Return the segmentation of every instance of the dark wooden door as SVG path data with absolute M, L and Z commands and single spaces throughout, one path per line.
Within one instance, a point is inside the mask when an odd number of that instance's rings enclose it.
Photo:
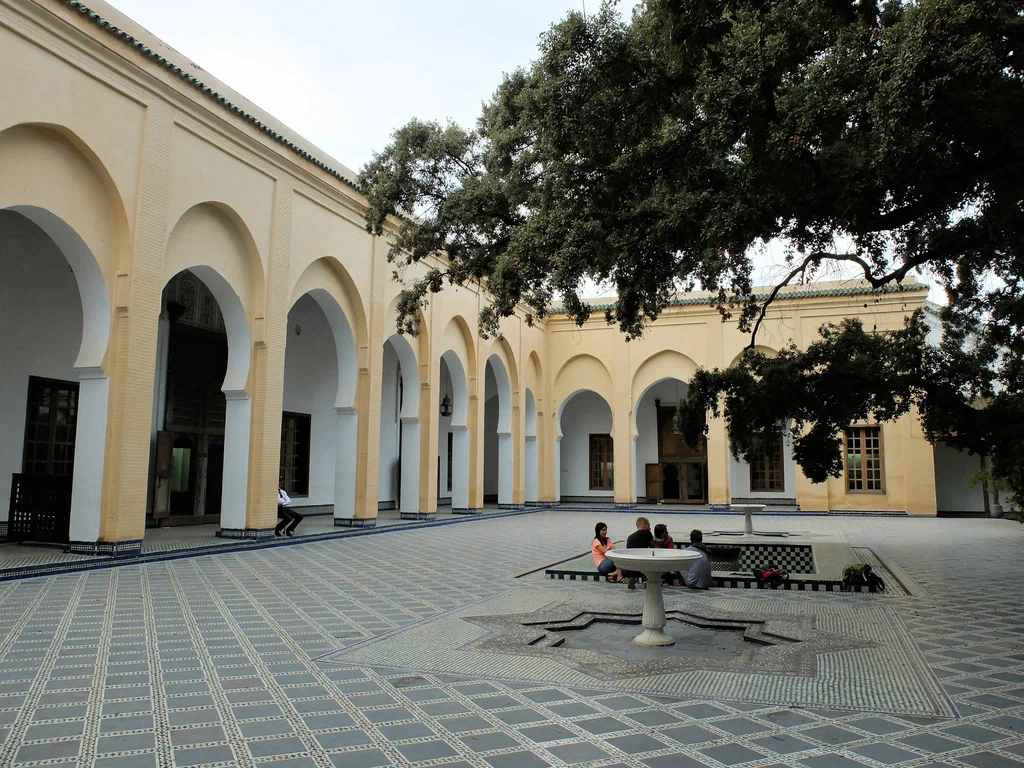
M 173 322 L 171 326 L 168 348 L 167 403 L 164 430 L 175 435 L 172 452 L 170 508 L 173 524 L 202 522 L 204 515 L 219 514 L 223 479 L 223 440 L 226 417 L 226 399 L 221 389 L 227 365 L 228 348 L 225 334 Z
M 178 434 L 174 440 L 172 450 L 170 489 L 170 514 L 177 516 L 194 515 L 196 502 L 198 453 L 195 436 L 186 434 Z
M 683 497 L 683 479 L 680 464 L 670 462 L 662 464 L 663 490 L 663 498 L 667 501 L 680 501 Z
M 222 500 L 224 453 L 223 440 L 219 438 L 210 438 L 207 455 L 207 476 L 205 510 L 205 515 L 220 515 Z
M 661 472 L 661 468 L 659 464 L 645 464 L 646 493 L 647 500 L 659 500 L 663 499 L 663 494 Z
M 73 476 L 78 407 L 79 384 L 74 382 L 35 377 L 30 376 L 23 457 L 23 473 L 29 475 Z

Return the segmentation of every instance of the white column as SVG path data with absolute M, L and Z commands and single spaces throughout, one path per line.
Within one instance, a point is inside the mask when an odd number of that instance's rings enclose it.
M 334 519 L 352 519 L 355 515 L 356 476 L 358 460 L 358 414 L 353 407 L 336 407 L 337 416 L 336 429 L 334 513 Z
M 166 399 L 168 365 L 169 361 L 168 350 L 170 331 L 170 320 L 164 311 L 160 316 L 158 323 L 156 362 L 155 391 L 153 406 L 153 419 L 151 439 L 155 447 L 158 432 L 163 429 L 166 415 Z
M 101 369 L 79 369 L 80 382 L 77 419 L 71 507 L 70 538 L 72 542 L 98 542 L 100 534 L 100 528 L 106 431 L 110 381 Z
M 245 530 L 246 524 L 247 492 L 251 422 L 251 400 L 244 391 L 226 391 L 226 413 L 221 514 L 221 529 Z
M 498 477 L 498 505 L 511 505 L 513 501 L 513 448 L 512 435 L 508 433 L 499 433 L 497 449 Z
M 400 513 L 414 513 L 419 512 L 420 450 L 420 423 L 418 417 L 412 416 L 402 416 L 402 453 L 401 476 L 401 496 Z
M 557 437 L 554 455 L 555 461 L 555 502 L 559 503 L 561 499 L 561 470 L 560 466 L 561 462 L 561 443 L 562 437 Z
M 468 510 L 469 504 L 469 468 L 470 448 L 469 429 L 465 424 L 449 428 L 453 434 L 452 477 L 452 509 Z
M 538 445 L 536 436 L 527 436 L 525 439 L 525 454 L 524 459 L 526 463 L 525 482 L 525 502 L 536 502 L 539 500 L 538 479 Z

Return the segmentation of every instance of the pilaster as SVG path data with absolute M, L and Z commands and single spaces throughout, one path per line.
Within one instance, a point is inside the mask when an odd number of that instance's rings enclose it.
M 419 349 L 420 395 L 419 417 L 420 421 L 420 467 L 419 512 L 432 517 L 437 511 L 438 478 L 439 400 L 440 356 L 434 353 L 434 341 L 442 331 L 435 326 L 434 301 L 428 307 L 429 317 L 425 319 L 425 326 L 420 329 Z
M 484 486 L 484 442 L 483 438 L 484 426 L 484 409 L 483 404 L 486 367 L 486 359 L 481 359 L 483 342 L 479 334 L 475 336 L 474 370 L 467 371 L 468 379 L 467 385 L 469 398 L 467 419 L 470 435 L 470 470 L 469 512 L 473 513 L 483 508 Z M 478 293 L 478 317 L 480 300 Z
M 631 388 L 632 373 L 631 366 L 631 346 L 627 343 L 623 354 L 614 356 L 611 361 L 612 387 L 612 401 L 609 405 L 612 411 L 612 426 L 614 477 L 614 501 L 617 508 L 630 508 L 635 506 L 636 500 L 634 489 L 635 477 L 633 450 L 633 431 L 632 416 L 633 408 Z
M 512 507 L 518 509 L 524 508 L 525 500 L 525 402 L 525 388 L 521 386 L 518 391 L 513 391 L 512 424 L 513 464 L 513 482 Z
M 147 108 L 140 172 L 140 184 L 130 263 L 127 269 L 117 273 L 114 300 L 114 322 L 108 354 L 110 380 L 108 436 L 104 472 L 104 493 L 99 533 L 100 542 L 138 542 L 140 547 L 144 532 L 150 470 L 150 450 L 158 327 L 163 287 L 164 254 L 168 236 L 168 192 L 170 185 L 173 121 L 170 111 L 158 100 Z
M 288 275 L 290 256 L 293 190 L 290 184 L 280 181 L 275 184 L 272 231 L 264 307 L 255 307 L 252 322 L 253 349 L 248 388 L 251 412 L 248 489 L 245 529 L 247 535 L 265 535 L 276 525 L 277 495 L 280 472 L 280 438 L 289 296 Z M 237 533 L 224 530 L 224 536 Z
M 359 362 L 360 366 L 357 390 L 358 432 L 358 450 L 360 457 L 356 478 L 355 521 L 376 521 L 378 509 L 383 345 L 390 332 L 384 328 L 389 303 L 388 294 L 389 269 L 385 257 L 389 245 L 383 238 L 375 237 L 371 241 L 370 259 L 373 265 L 367 322 L 367 340 L 360 340 Z M 371 527 L 369 522 L 352 522 L 356 526 Z
M 901 418 L 899 423 L 904 432 L 904 455 L 906 498 L 906 512 L 911 515 L 937 516 L 937 499 L 934 454 L 934 446 L 926 440 L 917 407 Z
M 708 502 L 713 507 L 726 507 L 730 502 L 729 475 L 729 445 L 726 427 L 724 418 L 710 418 L 708 422 L 707 448 L 708 462 Z

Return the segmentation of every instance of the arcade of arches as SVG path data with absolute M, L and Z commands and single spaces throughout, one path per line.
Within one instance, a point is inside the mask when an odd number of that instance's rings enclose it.
M 750 498 L 799 511 L 864 510 L 933 515 L 938 511 L 982 511 L 990 501 L 964 483 L 978 459 L 929 445 L 912 416 L 892 423 L 849 425 L 845 476 L 813 485 L 796 468 L 785 429 L 749 464 L 730 456 L 723 422 L 712 420 L 700 445 L 686 445 L 672 429 L 671 412 L 698 366 L 729 366 L 748 341 L 699 295 L 684 296 L 637 341 L 628 344 L 600 316 L 579 328 L 557 313 L 531 327 L 520 313 L 501 322 L 502 339 L 484 339 L 476 331 L 476 318 L 489 297 L 475 288 L 447 288 L 424 310 L 416 337 L 395 333 L 395 309 L 400 289 L 385 258 L 394 229 L 375 239 L 363 227 L 364 199 L 349 180 L 356 175 L 282 126 L 285 142 L 269 126 L 277 122 L 243 99 L 226 105 L 63 4 L 39 5 L 39 13 L 23 15 L 0 3 L 0 65 L 34 72 L 33 82 L 9 77 L 1 87 L 0 156 L 0 315 L 5 321 L 0 356 L 0 535 L 60 539 L 77 552 L 131 553 L 150 527 L 217 522 L 222 536 L 272 536 L 278 486 L 286 489 L 296 505 L 331 514 L 338 526 L 372 526 L 382 509 L 420 520 L 443 508 L 469 515 L 486 506 L 663 503 L 715 507 Z M 867 311 L 878 328 L 895 327 L 928 296 L 924 285 L 881 297 L 864 310 L 865 286 L 832 284 L 785 290 L 760 335 L 770 348 L 807 343 L 822 322 Z M 179 55 L 109 6 L 95 2 L 98 13 L 174 64 Z M 194 76 L 216 94 L 225 87 L 202 69 Z M 49 532 L 23 533 L 46 517 Z

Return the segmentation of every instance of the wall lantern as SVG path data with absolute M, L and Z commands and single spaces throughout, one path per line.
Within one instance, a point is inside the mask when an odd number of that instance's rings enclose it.
M 451 417 L 453 410 L 452 400 L 448 393 L 448 389 L 447 382 L 448 376 L 446 376 L 446 383 L 444 389 L 445 394 L 440 404 L 440 415 L 443 417 Z M 447 366 L 444 367 L 447 373 Z

